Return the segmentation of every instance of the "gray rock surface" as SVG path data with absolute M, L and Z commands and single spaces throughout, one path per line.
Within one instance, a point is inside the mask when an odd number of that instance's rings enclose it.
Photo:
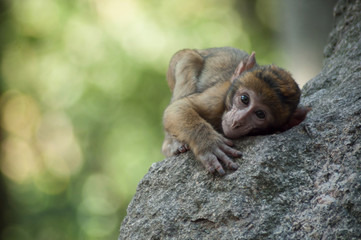
M 127 215 L 122 224 L 119 239 L 361 239 L 361 2 L 340 0 L 334 9 L 335 27 L 331 33 L 329 42 L 325 49 L 325 57 L 324 66 L 320 74 L 306 84 L 303 90 L 302 103 L 313 108 L 306 120 L 297 127 L 280 134 L 246 137 L 237 142 L 237 148 L 243 151 L 245 157 L 236 160 L 241 167 L 235 172 L 229 171 L 225 177 L 213 176 L 207 173 L 199 163 L 195 161 L 191 152 L 153 164 L 149 171 L 138 185 L 137 191 L 127 210 Z

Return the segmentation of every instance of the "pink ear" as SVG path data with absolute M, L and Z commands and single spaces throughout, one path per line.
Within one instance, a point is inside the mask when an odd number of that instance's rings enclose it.
M 298 125 L 303 121 L 304 121 L 307 115 L 307 113 L 312 109 L 308 107 L 298 107 L 294 113 L 291 117 L 288 123 L 287 123 L 279 130 L 284 131 L 285 131 L 293 127 Z
M 232 81 L 240 75 L 245 69 L 246 63 L 245 65 L 243 61 L 241 61 L 235 70 L 231 79 Z
M 246 66 L 246 70 L 248 70 L 254 67 L 254 66 L 256 62 L 255 56 L 255 52 L 252 52 L 248 59 Z
M 251 52 L 253 53 L 248 57 L 247 62 L 243 60 L 244 61 L 241 61 L 235 70 L 231 79 L 231 81 L 232 81 L 239 76 L 245 71 L 250 69 L 253 68 L 256 62 L 255 57 L 255 52 Z

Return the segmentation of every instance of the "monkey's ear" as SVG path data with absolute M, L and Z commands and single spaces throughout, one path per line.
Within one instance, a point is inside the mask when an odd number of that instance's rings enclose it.
M 256 63 L 255 54 L 255 52 L 251 52 L 253 53 L 248 57 L 247 61 L 243 60 L 241 61 L 235 70 L 231 79 L 231 81 L 232 81 L 239 76 L 245 71 L 250 69 L 253 68 Z
M 293 127 L 298 125 L 303 121 L 304 121 L 307 115 L 307 113 L 312 109 L 308 107 L 298 107 L 290 118 L 290 120 L 279 130 L 284 131 L 285 131 Z

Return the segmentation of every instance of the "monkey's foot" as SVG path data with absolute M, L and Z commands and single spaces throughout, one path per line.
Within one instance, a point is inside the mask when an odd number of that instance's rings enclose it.
M 178 148 L 175 154 L 177 155 L 178 154 L 186 152 L 190 149 L 188 144 L 184 144 L 179 147 Z
M 164 155 L 168 157 L 181 154 L 181 153 L 188 152 L 186 151 L 190 150 L 189 145 L 184 143 L 180 142 L 174 138 L 166 138 L 164 142 L 163 141 L 162 151 Z

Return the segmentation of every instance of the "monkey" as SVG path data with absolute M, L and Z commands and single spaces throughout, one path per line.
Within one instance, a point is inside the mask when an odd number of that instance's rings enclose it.
M 231 159 L 243 156 L 240 150 L 235 149 L 232 140 L 248 135 L 266 134 L 285 131 L 299 124 L 306 118 L 309 108 L 299 106 L 301 91 L 289 72 L 275 65 L 257 65 L 254 51 L 250 55 L 244 51 L 230 47 L 199 49 L 187 49 L 181 50 L 174 54 L 170 61 L 167 73 L 167 82 L 172 94 L 170 103 L 164 112 L 163 121 L 165 132 L 165 137 L 162 147 L 163 154 L 168 157 L 191 150 L 195 156 L 210 173 L 225 174 L 224 167 L 231 170 L 238 170 L 238 165 Z

